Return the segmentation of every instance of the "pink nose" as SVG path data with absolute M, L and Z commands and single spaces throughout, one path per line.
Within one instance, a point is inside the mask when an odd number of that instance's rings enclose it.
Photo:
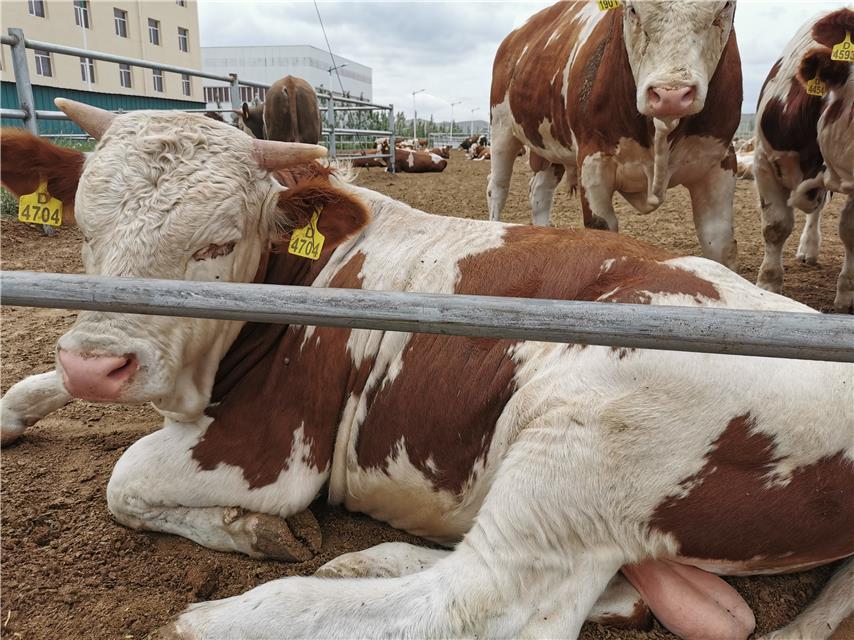
M 122 356 L 107 356 L 91 354 L 80 354 L 60 349 L 57 355 L 63 369 L 63 379 L 66 389 L 71 396 L 90 401 L 108 401 L 117 399 L 120 395 L 123 385 L 130 380 L 138 368 L 138 359 L 133 353 Z
M 651 112 L 654 117 L 663 117 L 667 116 L 678 117 L 687 116 L 696 96 L 696 88 L 692 86 L 672 88 L 668 87 L 653 87 L 647 90 L 647 103 Z

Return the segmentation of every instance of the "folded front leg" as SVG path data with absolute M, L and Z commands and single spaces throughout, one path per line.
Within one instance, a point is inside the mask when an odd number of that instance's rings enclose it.
M 47 415 L 67 404 L 72 398 L 65 389 L 56 371 L 30 376 L 13 385 L 0 401 L 0 445 L 6 446 L 17 440 L 27 427 L 31 426 Z

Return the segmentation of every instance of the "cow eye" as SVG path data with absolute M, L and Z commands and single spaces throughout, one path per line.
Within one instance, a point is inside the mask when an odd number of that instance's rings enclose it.
M 229 254 L 234 250 L 235 242 L 231 242 L 223 244 L 211 244 L 206 248 L 198 250 L 193 254 L 193 258 L 195 261 L 199 261 L 218 258 Z

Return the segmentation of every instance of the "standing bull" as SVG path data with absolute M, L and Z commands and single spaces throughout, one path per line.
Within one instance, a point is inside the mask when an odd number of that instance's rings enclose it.
M 641 213 L 653 212 L 664 200 L 667 188 L 682 184 L 690 191 L 696 231 L 705 256 L 731 266 L 737 257 L 732 220 L 736 165 L 730 143 L 739 123 L 742 94 L 740 60 L 733 27 L 735 2 L 661 2 L 628 0 L 616 9 L 602 12 L 594 1 L 561 3 L 539 12 L 502 42 L 495 59 L 491 92 L 492 166 L 487 193 L 491 220 L 498 220 L 508 195 L 514 157 L 523 144 L 542 160 L 531 182 L 530 199 L 535 225 L 548 225 L 554 192 L 566 169 L 578 170 L 584 223 L 588 227 L 615 230 L 619 227 L 612 201 L 616 190 Z
M 265 101 L 261 104 L 251 105 L 244 103 L 239 114 L 242 129 L 257 138 L 285 142 L 298 142 L 316 144 L 320 141 L 322 128 L 321 120 L 316 93 L 309 83 L 302 79 L 288 75 L 275 82 L 267 92 Z

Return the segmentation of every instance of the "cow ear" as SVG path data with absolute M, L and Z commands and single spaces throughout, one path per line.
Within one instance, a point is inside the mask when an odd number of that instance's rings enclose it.
M 843 8 L 827 15 L 818 21 L 813 27 L 812 34 L 815 41 L 827 47 L 831 47 L 842 42 L 846 36 L 846 33 L 851 33 L 854 38 L 854 13 L 851 9 Z
M 309 225 L 315 212 L 319 212 L 317 223 L 318 230 L 324 235 L 323 251 L 333 249 L 347 239 L 357 233 L 368 224 L 370 217 L 367 207 L 355 196 L 331 184 L 329 178 L 329 170 L 312 163 L 313 167 L 308 168 L 307 175 L 295 175 L 294 171 L 281 172 L 279 178 L 286 187 L 278 196 L 277 215 L 278 237 L 274 239 L 280 250 L 287 250 L 292 231 Z
M 817 77 L 829 87 L 840 87 L 846 83 L 849 73 L 850 63 L 831 60 L 831 50 L 823 47 L 814 49 L 806 53 L 802 59 L 798 72 L 799 80 L 804 84 Z
M 21 129 L 5 128 L 0 131 L 0 179 L 5 187 L 17 196 L 36 192 L 41 180 L 46 180 L 48 193 L 63 202 L 65 218 L 73 223 L 73 209 L 78 183 L 82 172 L 85 156 L 83 152 L 54 145 Z
M 242 115 L 244 119 L 244 120 L 248 121 L 250 118 L 250 114 L 249 107 L 248 103 L 244 102 L 243 101 L 242 108 Z

